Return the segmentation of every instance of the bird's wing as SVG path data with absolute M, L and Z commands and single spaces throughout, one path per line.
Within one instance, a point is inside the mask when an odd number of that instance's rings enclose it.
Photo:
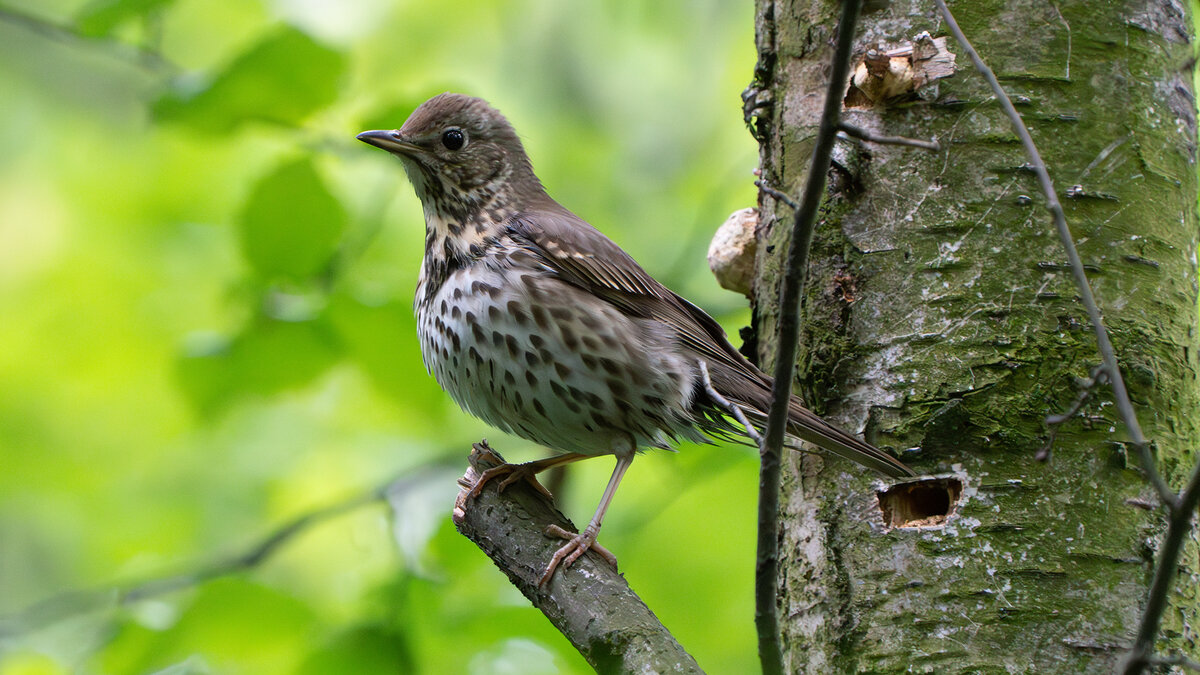
M 674 328 L 683 343 L 710 363 L 724 363 L 752 376 L 758 372 L 729 342 L 722 328 L 705 312 L 661 284 L 641 268 L 634 259 L 602 233 L 564 208 L 562 212 L 544 211 L 518 215 L 510 220 L 508 232 L 522 245 L 534 253 L 564 281 L 611 303 L 630 315 L 656 319 Z
M 655 319 L 673 327 L 682 342 L 708 363 L 715 386 L 744 409 L 757 425 L 764 423 L 770 404 L 771 378 L 763 373 L 734 348 L 719 325 L 702 310 L 668 289 L 648 274 L 625 252 L 603 234 L 567 210 L 559 209 L 520 214 L 510 220 L 507 232 L 518 244 L 533 254 L 560 279 L 616 306 L 629 315 Z M 798 398 L 792 397 L 789 413 L 789 432 L 830 451 L 893 477 L 913 476 L 912 470 L 886 453 L 831 425 L 803 407 Z M 730 427 L 716 422 L 709 429 L 723 435 Z M 705 415 L 714 421 L 723 414 L 722 409 L 715 407 Z

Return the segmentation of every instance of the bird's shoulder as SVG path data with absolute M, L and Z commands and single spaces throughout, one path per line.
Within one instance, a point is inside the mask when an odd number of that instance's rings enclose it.
M 518 246 L 527 249 L 567 281 L 595 292 L 612 292 L 670 300 L 674 294 L 650 275 L 627 253 L 608 237 L 585 221 L 568 210 L 519 212 L 509 219 L 506 232 Z
M 516 244 L 533 254 L 538 261 L 560 279 L 616 306 L 627 314 L 661 321 L 673 327 L 683 341 L 708 359 L 743 363 L 744 359 L 730 343 L 720 325 L 700 308 L 669 289 L 651 276 L 625 251 L 600 231 L 565 208 L 558 208 L 518 213 L 510 218 L 506 231 Z

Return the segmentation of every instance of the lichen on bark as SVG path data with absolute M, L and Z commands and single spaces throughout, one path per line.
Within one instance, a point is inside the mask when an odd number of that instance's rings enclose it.
M 1033 459 L 1048 438 L 1044 417 L 1068 408 L 1097 359 L 1095 342 L 1021 146 L 983 84 L 967 69 L 904 100 L 848 112 L 848 122 L 894 135 L 938 139 L 939 153 L 841 141 L 814 245 L 806 290 L 797 390 L 810 406 L 931 473 L 962 474 L 967 486 L 956 516 L 944 529 L 886 530 L 874 501 L 873 479 L 850 465 L 799 455 L 788 456 L 784 482 L 783 611 L 787 654 L 796 671 L 993 669 L 1095 672 L 1115 662 L 1136 629 L 1162 516 L 1127 503 L 1151 495 L 1126 448 L 1118 417 L 1103 387 L 1059 431 L 1048 463 Z M 1016 102 L 1050 168 L 1107 322 L 1140 417 L 1168 477 L 1178 486 L 1200 440 L 1196 344 L 1197 248 L 1196 121 L 1189 66 L 1191 23 L 1177 2 L 957 2 L 958 20 Z M 761 78 L 772 94 L 762 147 L 764 177 L 777 189 L 795 193 L 811 150 L 837 3 L 820 0 L 759 0 L 759 48 L 772 50 L 770 73 Z M 766 364 L 778 309 L 773 303 L 787 234 L 787 209 L 765 198 L 760 227 L 756 320 Z M 931 4 L 905 0 L 865 13 L 859 32 L 859 50 L 941 32 Z M 1179 594 L 1164 624 L 1163 645 L 1196 654 L 1197 558 L 1194 540 L 1184 560 Z

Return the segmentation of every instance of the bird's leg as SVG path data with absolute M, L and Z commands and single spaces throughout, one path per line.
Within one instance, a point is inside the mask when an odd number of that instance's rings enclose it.
M 568 539 L 568 543 L 557 550 L 551 559 L 543 575 L 539 581 L 539 586 L 545 585 L 561 562 L 564 567 L 569 566 L 588 550 L 593 549 L 615 568 L 617 563 L 615 556 L 595 542 L 604 516 L 620 482 L 632 462 L 634 453 L 630 451 L 618 454 L 616 465 L 593 517 L 582 533 L 573 534 L 553 525 L 547 528 L 546 533 Z
M 590 456 L 576 453 L 568 453 L 530 462 L 518 464 L 504 463 L 483 471 L 471 486 L 466 496 L 468 500 L 476 498 L 488 482 L 500 476 L 506 476 L 499 484 L 499 492 L 516 482 L 523 480 L 530 484 L 534 489 L 549 500 L 553 501 L 553 495 L 535 478 L 537 474 L 552 467 L 585 459 Z M 482 452 L 490 452 L 489 448 L 480 448 L 477 444 L 476 449 Z

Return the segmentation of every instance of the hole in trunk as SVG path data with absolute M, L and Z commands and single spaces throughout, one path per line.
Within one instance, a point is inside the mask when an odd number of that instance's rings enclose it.
M 895 485 L 877 492 L 877 497 L 885 524 L 889 527 L 925 527 L 942 525 L 954 511 L 962 494 L 963 484 L 959 478 L 931 478 Z

